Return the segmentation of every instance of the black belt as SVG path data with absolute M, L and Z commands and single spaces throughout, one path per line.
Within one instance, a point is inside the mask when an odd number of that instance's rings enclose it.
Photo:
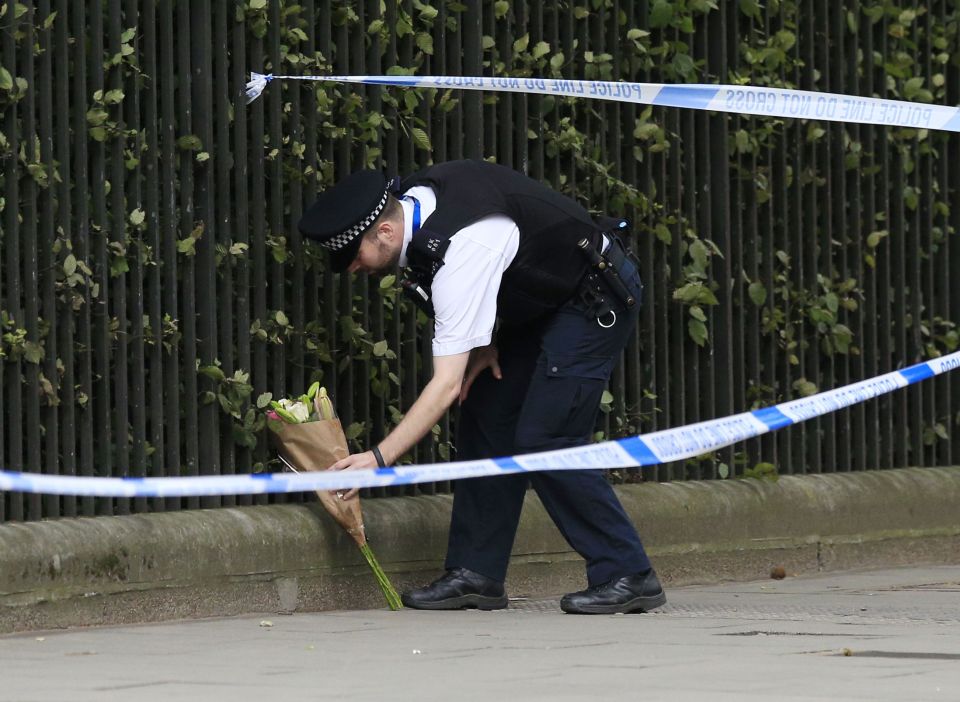
M 619 275 L 619 271 L 629 256 L 619 238 L 611 234 L 605 234 L 610 243 L 606 250 L 602 253 L 592 246 L 588 238 L 583 238 L 577 245 L 590 264 L 590 271 L 587 276 L 588 281 L 593 277 L 606 283 L 619 301 L 629 308 L 636 304 L 636 299 Z

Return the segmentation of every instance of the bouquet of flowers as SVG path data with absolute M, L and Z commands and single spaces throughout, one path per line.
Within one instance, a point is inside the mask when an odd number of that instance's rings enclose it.
M 285 399 L 271 402 L 271 408 L 267 413 L 267 423 L 273 434 L 281 460 L 294 472 L 326 470 L 334 463 L 349 456 L 346 438 L 325 388 L 314 382 L 306 394 L 295 400 Z M 396 610 L 402 607 L 399 596 L 377 560 L 366 539 L 359 496 L 343 500 L 340 493 L 334 494 L 329 491 L 317 490 L 322 505 L 356 542 L 373 572 L 390 608 Z

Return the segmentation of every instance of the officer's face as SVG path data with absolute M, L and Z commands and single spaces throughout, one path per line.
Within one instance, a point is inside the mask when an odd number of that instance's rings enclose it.
M 378 231 L 375 236 L 365 236 L 361 244 L 357 257 L 347 270 L 352 273 L 360 272 L 372 275 L 381 275 L 393 271 L 397 267 L 400 254 L 400 246 L 391 234 Z

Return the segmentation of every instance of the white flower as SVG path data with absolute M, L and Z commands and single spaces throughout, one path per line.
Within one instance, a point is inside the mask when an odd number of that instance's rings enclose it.
M 310 409 L 304 402 L 294 402 L 289 409 L 289 410 L 296 418 L 300 423 L 308 421 L 310 414 Z
M 308 421 L 311 413 L 310 407 L 305 403 L 284 398 L 279 401 L 280 406 L 292 414 L 298 422 L 302 423 Z

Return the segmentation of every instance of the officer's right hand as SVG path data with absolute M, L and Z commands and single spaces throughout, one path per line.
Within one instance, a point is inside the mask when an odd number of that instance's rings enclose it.
M 471 352 L 466 371 L 461 387 L 459 402 L 463 403 L 467 397 L 470 387 L 478 375 L 489 367 L 493 375 L 498 380 L 502 379 L 502 372 L 498 360 L 498 350 L 493 344 L 481 347 L 474 348 Z

